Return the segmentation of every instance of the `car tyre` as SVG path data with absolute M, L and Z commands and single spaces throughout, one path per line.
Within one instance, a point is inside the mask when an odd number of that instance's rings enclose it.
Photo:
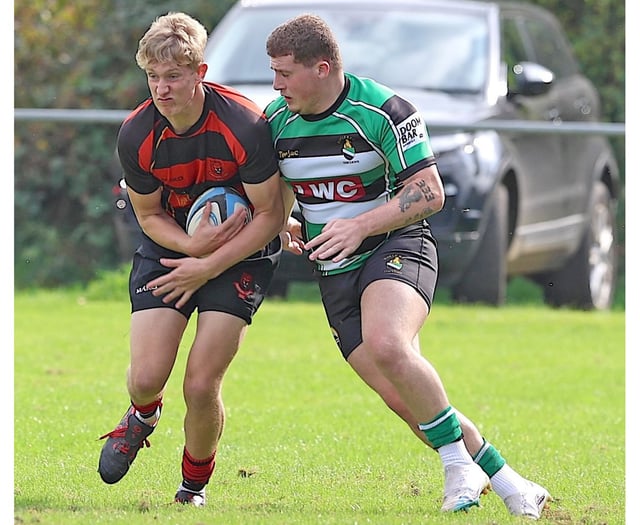
M 474 257 L 462 277 L 452 288 L 452 298 L 455 302 L 466 303 L 482 303 L 495 306 L 500 306 L 505 302 L 507 282 L 507 266 L 506 259 L 508 235 L 508 192 L 505 186 L 499 184 L 494 194 L 492 203 L 488 216 L 485 232 L 479 242 L 479 246 Z
M 568 306 L 588 310 L 608 310 L 612 305 L 615 291 L 617 272 L 616 234 L 615 223 L 616 204 L 605 184 L 599 180 L 594 186 L 589 211 L 589 221 L 578 249 L 563 268 L 549 275 L 544 284 L 544 298 L 546 303 L 555 307 Z

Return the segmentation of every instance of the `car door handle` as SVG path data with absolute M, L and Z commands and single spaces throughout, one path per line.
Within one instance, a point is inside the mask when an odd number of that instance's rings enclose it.
M 578 97 L 574 102 L 574 108 L 584 115 L 590 114 L 592 110 L 590 102 L 588 98 L 584 97 Z
M 554 122 L 559 122 L 563 119 L 560 118 L 560 112 L 557 107 L 552 107 L 554 108 L 551 108 L 547 111 L 546 116 L 547 120 Z

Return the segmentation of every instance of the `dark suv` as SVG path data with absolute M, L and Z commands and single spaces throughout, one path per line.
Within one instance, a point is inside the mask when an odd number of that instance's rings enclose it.
M 205 59 L 209 66 L 207 79 L 239 88 L 263 107 L 276 96 L 264 44 L 268 34 L 276 25 L 301 12 L 313 12 L 325 18 L 339 39 L 346 71 L 378 80 L 413 102 L 424 113 L 446 192 L 445 209 L 428 219 L 439 244 L 440 283 L 450 288 L 455 301 L 503 304 L 508 277 L 524 275 L 543 287 L 545 300 L 553 306 L 569 305 L 587 309 L 608 309 L 612 304 L 617 270 L 615 218 L 619 188 L 618 168 L 606 137 L 585 133 L 527 132 L 526 121 L 555 123 L 599 121 L 599 95 L 580 71 L 560 26 L 551 13 L 527 4 L 475 1 L 387 0 L 327 0 L 319 1 L 253 0 L 238 2 L 212 32 Z M 513 128 L 491 127 L 491 120 L 513 121 Z M 280 279 L 288 280 L 289 271 L 280 273 Z M 309 275 L 306 260 L 302 275 Z
M 612 305 L 617 269 L 615 217 L 619 190 L 618 169 L 607 138 L 592 134 L 545 131 L 542 125 L 533 132 L 528 124 L 599 121 L 600 103 L 595 88 L 580 72 L 557 20 L 548 12 L 529 4 L 475 1 L 385 0 L 325 0 L 321 1 L 253 0 L 237 2 L 211 34 L 205 59 L 209 66 L 207 79 L 237 87 L 263 107 L 276 96 L 264 44 L 268 34 L 276 25 L 301 12 L 313 12 L 323 17 L 337 34 L 347 71 L 377 79 L 413 102 L 424 113 L 447 196 L 444 210 L 428 219 L 439 244 L 441 284 L 450 288 L 455 301 L 497 304 L 504 302 L 508 277 L 525 276 L 542 286 L 546 302 L 555 306 L 569 305 L 589 309 L 606 309 Z M 512 121 L 514 126 L 491 126 L 491 121 Z

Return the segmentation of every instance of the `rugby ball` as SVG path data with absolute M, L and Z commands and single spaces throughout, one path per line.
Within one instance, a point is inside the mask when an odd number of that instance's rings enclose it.
M 207 201 L 212 203 L 209 219 L 213 225 L 217 226 L 221 224 L 239 208 L 245 208 L 247 211 L 247 218 L 245 222 L 251 221 L 251 210 L 248 201 L 236 191 L 229 187 L 214 187 L 207 190 L 197 197 L 188 212 L 186 224 L 186 230 L 189 235 L 192 235 L 202 218 Z

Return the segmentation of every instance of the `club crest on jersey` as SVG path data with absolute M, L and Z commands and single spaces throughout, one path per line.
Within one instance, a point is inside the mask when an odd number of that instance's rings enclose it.
M 402 258 L 398 255 L 391 255 L 386 257 L 386 273 L 398 273 L 402 271 L 403 265 Z
M 219 160 L 215 159 L 208 159 L 207 164 L 207 168 L 208 176 L 213 180 L 222 180 L 225 178 L 224 173 L 224 169 L 222 164 Z
M 342 153 L 345 158 L 350 161 L 354 159 L 355 155 L 355 149 L 351 141 L 350 137 L 346 136 L 348 137 L 343 137 L 342 142 Z
M 404 151 L 418 144 L 426 141 L 427 139 L 426 127 L 422 118 L 419 113 L 414 113 L 407 118 L 397 126 L 400 135 L 400 139 L 402 150 Z

